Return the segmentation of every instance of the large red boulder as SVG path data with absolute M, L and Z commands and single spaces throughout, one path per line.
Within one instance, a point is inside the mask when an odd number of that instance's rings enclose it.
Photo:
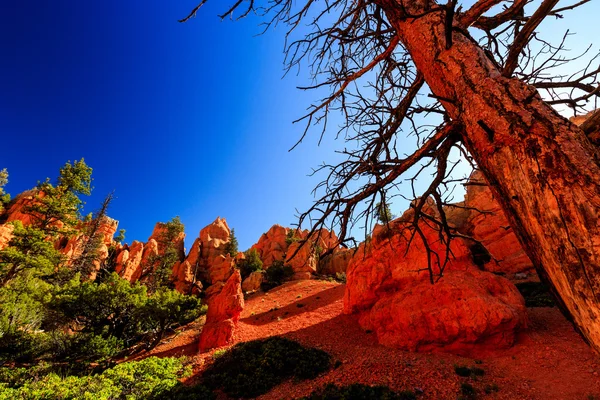
M 244 299 L 241 287 L 241 274 L 236 270 L 229 278 L 226 283 L 219 283 L 212 285 L 206 292 L 208 308 L 205 324 L 201 333 L 199 345 L 199 350 L 203 352 L 209 349 L 217 347 L 221 347 L 231 343 L 233 336 L 234 330 L 244 306 Z
M 361 314 L 360 325 L 376 333 L 379 343 L 411 351 L 429 351 L 439 349 L 461 353 L 470 351 L 474 346 L 499 348 L 511 346 L 515 341 L 517 331 L 527 324 L 524 300 L 514 286 L 504 278 L 488 273 L 472 269 L 464 272 L 458 271 L 449 273 L 433 284 L 427 281 L 419 281 L 377 301 L 370 311 Z
M 418 235 L 413 237 L 410 225 L 414 214 L 411 209 L 387 226 L 377 226 L 370 241 L 361 245 L 352 259 L 347 270 L 347 284 L 344 299 L 344 312 L 358 315 L 361 326 L 376 333 L 379 341 L 383 344 L 410 350 L 421 350 L 442 349 L 450 351 L 463 351 L 476 344 L 484 343 L 496 346 L 508 346 L 512 344 L 517 331 L 526 325 L 526 310 L 522 298 L 512 283 L 506 279 L 478 269 L 466 244 L 460 239 L 452 240 L 450 247 L 450 258 L 445 262 L 446 247 L 439 239 L 439 233 L 435 225 L 422 221 L 419 226 L 428 243 L 431 259 L 430 265 L 425 246 Z M 433 271 L 435 284 L 431 283 L 430 267 Z M 435 214 L 435 209 L 429 207 L 428 214 Z

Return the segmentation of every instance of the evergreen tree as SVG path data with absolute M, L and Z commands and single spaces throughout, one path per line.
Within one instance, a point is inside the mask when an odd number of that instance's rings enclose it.
M 250 249 L 245 252 L 245 258 L 241 260 L 238 266 L 241 275 L 244 280 L 248 276 L 253 272 L 263 269 L 263 264 L 258 253 L 256 249 Z
M 178 215 L 171 220 L 164 224 L 164 228 L 161 234 L 157 239 L 160 254 L 150 257 L 140 279 L 147 277 L 146 284 L 151 292 L 155 292 L 158 288 L 170 286 L 173 265 L 180 260 L 180 255 L 178 250 L 175 246 L 176 239 L 184 230 L 184 225 L 181 221 Z
M 384 202 L 380 202 L 376 204 L 375 212 L 376 216 L 379 222 L 383 224 L 388 224 L 394 217 L 392 214 L 388 204 Z
M 37 195 L 35 201 L 24 209 L 35 219 L 34 225 L 48 234 L 54 239 L 61 235 L 69 235 L 73 233 L 73 228 L 81 221 L 81 210 L 84 203 L 78 195 L 90 195 L 92 190 L 91 183 L 92 168 L 86 165 L 84 159 L 72 163 L 68 162 L 60 169 L 60 175 L 55 186 L 47 179 L 37 185 Z
M 224 247 L 224 253 L 226 256 L 228 253 L 231 257 L 235 257 L 238 253 L 238 241 L 235 235 L 235 232 L 233 228 L 231 231 L 230 238 L 229 242 L 226 243 Z
M 4 170 L 0 170 L 0 213 L 3 211 L 4 205 L 10 201 L 10 195 L 5 193 L 4 191 L 4 187 L 8 182 L 8 173 L 6 169 L 2 169 Z
M 89 222 L 87 222 L 81 239 L 81 254 L 72 262 L 72 270 L 75 272 L 80 272 L 84 277 L 88 277 L 93 271 L 94 267 L 94 263 L 99 257 L 99 250 L 103 240 L 103 235 L 100 229 L 102 222 L 106 220 L 108 207 L 113 199 L 113 193 L 109 193 L 104 200 L 100 209 L 95 214 Z

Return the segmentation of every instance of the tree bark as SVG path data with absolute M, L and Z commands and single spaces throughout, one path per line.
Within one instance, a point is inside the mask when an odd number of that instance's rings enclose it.
M 417 18 L 405 16 L 423 14 L 426 0 L 403 2 L 380 0 L 381 5 L 434 95 L 441 99 L 451 118 L 464 124 L 463 141 L 487 179 L 494 194 L 501 204 L 515 232 L 542 278 L 547 280 L 560 298 L 569 317 L 583 336 L 596 351 L 600 351 L 600 164 L 596 151 L 582 130 L 561 116 L 541 99 L 535 88 L 516 79 L 503 77 L 496 66 L 467 34 L 455 29 L 452 34 L 452 46 L 446 50 L 445 27 L 445 11 L 436 11 Z

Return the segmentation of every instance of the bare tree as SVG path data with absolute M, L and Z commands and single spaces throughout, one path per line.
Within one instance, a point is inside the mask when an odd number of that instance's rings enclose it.
M 256 12 L 264 17 L 266 29 L 276 24 L 287 24 L 286 59 L 288 69 L 309 68 L 313 83 L 303 89 L 328 90 L 328 95 L 312 105 L 301 120 L 307 124 L 301 142 L 312 125 L 318 128 L 321 138 L 328 130 L 328 118 L 335 113 L 344 117 L 337 135 L 344 140 L 344 161 L 335 165 L 324 164 L 317 170 L 326 176 L 314 191 L 317 195 L 314 205 L 300 216 L 300 222 L 310 222 L 313 232 L 323 226 L 339 230 L 340 241 L 348 241 L 353 225 L 372 219 L 377 204 L 400 185 L 408 185 L 414 196 L 414 238 L 426 241 L 418 227 L 419 219 L 438 226 L 443 240 L 447 243 L 459 234 L 447 223 L 445 211 L 456 165 L 454 152 L 481 170 L 541 277 L 548 281 L 561 301 L 563 309 L 590 344 L 600 352 L 600 170 L 598 150 L 582 130 L 561 116 L 552 106 L 570 107 L 577 114 L 594 107 L 600 93 L 598 55 L 589 52 L 567 57 L 565 39 L 556 44 L 544 39 L 537 29 L 546 18 L 563 18 L 569 11 L 587 4 L 590 0 L 570 1 L 548 0 L 479 0 L 465 10 L 456 0 L 379 0 L 271 1 L 237 0 L 221 17 L 243 17 Z M 588 66 L 568 75 L 560 71 L 582 57 L 589 59 Z M 415 179 L 429 179 L 429 186 L 417 193 Z M 426 212 L 428 199 L 434 199 L 436 215 Z M 441 275 L 446 261 L 441 261 L 430 273 Z M 414 151 L 405 149 L 407 136 L 416 142 Z M 207 0 L 203 0 L 182 22 L 191 19 Z

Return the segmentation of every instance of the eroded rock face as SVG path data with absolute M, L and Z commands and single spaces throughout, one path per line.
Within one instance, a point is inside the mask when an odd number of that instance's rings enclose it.
M 524 300 L 514 286 L 504 278 L 474 269 L 466 271 L 455 271 L 446 275 L 433 285 L 427 281 L 420 281 L 406 287 L 390 296 L 383 296 L 370 311 L 361 315 L 360 323 L 363 328 L 374 330 L 380 344 L 412 351 L 430 351 L 439 349 L 461 353 L 466 353 L 475 347 L 488 346 L 492 348 L 504 348 L 514 344 L 517 332 L 527 324 Z
M 313 243 L 306 243 L 302 246 L 300 242 L 295 242 L 290 244 L 287 250 L 285 264 L 291 266 L 296 274 L 301 273 L 316 273 L 317 267 L 317 257 L 316 250 Z
M 345 273 L 352 258 L 354 254 L 354 250 L 350 249 L 343 249 L 339 251 L 328 255 L 324 257 L 319 260 L 319 273 L 326 275 L 335 275 L 338 273 Z
M 508 346 L 512 344 L 517 330 L 526 325 L 526 312 L 523 299 L 513 285 L 506 279 L 481 270 L 474 264 L 469 250 L 463 241 L 458 239 L 451 242 L 451 251 L 454 256 L 444 267 L 443 277 L 435 284 L 431 284 L 426 250 L 421 240 L 414 239 L 410 245 L 411 233 L 405 224 L 413 219 L 413 211 L 409 210 L 400 218 L 391 222 L 388 227 L 380 226 L 376 227 L 371 241 L 360 246 L 347 268 L 347 284 L 344 299 L 344 309 L 346 313 L 358 314 L 361 327 L 375 332 L 380 343 L 409 350 L 423 350 L 440 349 L 459 352 L 467 350 L 475 344 L 484 343 L 496 346 Z M 427 239 L 431 250 L 441 255 L 445 254 L 445 245 L 439 241 L 437 230 L 422 221 L 420 228 Z M 444 264 L 443 257 L 441 263 L 433 262 L 432 267 L 436 274 Z M 431 214 L 437 211 L 430 207 L 427 212 Z
M 200 337 L 199 350 L 202 352 L 212 348 L 224 346 L 232 342 L 235 327 L 242 311 L 244 306 L 244 300 L 241 285 L 241 274 L 236 270 L 229 278 L 226 283 L 220 282 L 211 286 L 207 292 L 207 299 L 208 309 L 205 323 Z
M 9 243 L 13 236 L 12 231 L 13 233 L 14 227 L 12 224 L 1 224 L 0 227 L 0 250 L 1 250 L 7 247 Z
M 242 285 L 242 289 L 244 293 L 251 293 L 256 291 L 260 289 L 261 284 L 264 280 L 264 271 L 254 271 L 243 281 Z
M 186 261 L 176 263 L 173 268 L 173 281 L 175 285 L 175 289 L 180 292 L 186 294 L 198 294 L 202 289 L 202 284 L 195 279 L 193 267 Z
M 273 225 L 269 230 L 260 237 L 258 242 L 250 248 L 257 250 L 265 268 L 270 267 L 275 261 L 283 261 L 284 259 L 289 245 L 286 242 L 287 236 L 290 229 L 279 225 Z
M 267 269 L 276 262 L 282 262 L 292 267 L 295 273 L 293 279 L 310 279 L 311 275 L 317 272 L 317 268 L 319 256 L 331 248 L 334 253 L 339 251 L 338 239 L 334 232 L 323 229 L 316 231 L 309 239 L 309 231 L 306 230 L 302 231 L 284 227 L 278 225 L 274 225 L 265 233 L 264 233 L 256 244 L 252 246 L 258 253 L 263 263 L 265 269 Z M 301 245 L 303 240 L 305 245 Z
M 133 241 L 129 248 L 122 251 L 118 254 L 116 262 L 116 272 L 123 278 L 130 282 L 134 282 L 138 280 L 142 273 L 142 267 L 141 263 L 144 250 L 144 243 L 137 241 Z
M 231 232 L 224 218 L 217 217 L 215 221 L 201 230 L 199 238 L 201 243 L 201 252 L 200 256 L 205 260 L 211 261 L 216 257 L 224 254 L 224 247 L 227 242 L 229 242 Z
M 162 255 L 164 254 L 169 241 L 167 235 L 167 225 L 164 223 L 158 222 L 155 226 L 151 236 L 150 235 L 149 241 L 154 240 L 157 244 L 157 248 L 158 254 Z M 185 257 L 185 250 L 184 245 L 185 233 L 181 231 L 172 241 L 172 243 L 177 252 L 178 258 L 181 262 Z
M 524 251 L 512 229 L 500 205 L 494 198 L 480 171 L 475 171 L 470 179 L 465 198 L 465 206 L 471 209 L 465 223 L 464 232 L 479 241 L 491 255 L 491 259 L 482 266 L 485 270 L 496 273 L 513 274 L 533 271 L 534 267 L 531 261 Z
M 16 196 L 11 202 L 9 208 L 5 210 L 4 214 L 6 217 L 6 222 L 21 221 L 24 226 L 32 225 L 36 220 L 32 214 L 25 211 L 25 209 L 35 203 L 36 198 L 43 198 L 46 194 L 33 189 L 24 192 Z

